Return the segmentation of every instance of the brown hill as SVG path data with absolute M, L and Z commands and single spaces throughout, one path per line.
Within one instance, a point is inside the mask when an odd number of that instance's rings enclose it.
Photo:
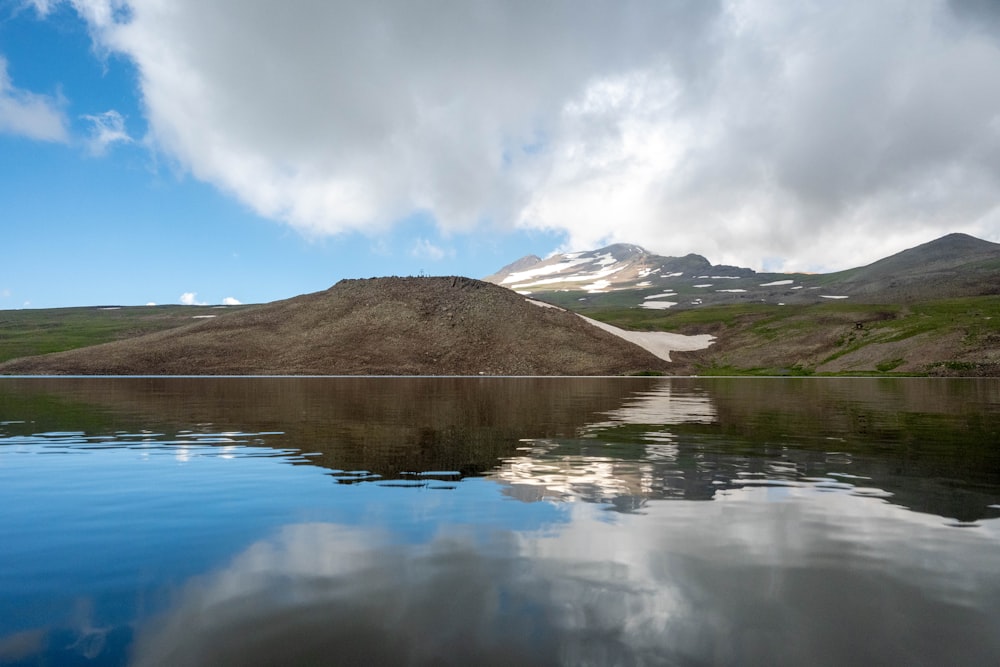
M 212 375 L 286 374 L 351 375 L 614 375 L 665 369 L 666 363 L 645 350 L 589 324 L 572 313 L 533 305 L 513 291 L 480 281 L 460 277 L 380 278 L 341 281 L 327 290 L 216 317 L 171 330 L 71 351 L 12 360 L 0 365 L 0 374 Z

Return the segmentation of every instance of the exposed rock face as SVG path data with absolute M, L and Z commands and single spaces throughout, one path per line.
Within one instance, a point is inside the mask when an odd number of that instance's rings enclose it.
M 515 292 L 484 282 L 461 277 L 393 278 L 342 281 L 327 290 L 207 319 L 181 328 L 77 350 L 14 360 L 0 365 L 0 373 L 14 374 L 217 375 L 221 374 L 524 375 L 615 375 L 667 369 L 669 365 L 641 348 L 597 328 L 569 312 L 532 305 Z

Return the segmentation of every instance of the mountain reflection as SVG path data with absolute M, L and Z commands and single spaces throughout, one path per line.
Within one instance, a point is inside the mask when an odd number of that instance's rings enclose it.
M 993 380 L 793 380 L 665 378 L 0 378 L 0 505 L 14 510 L 0 513 L 0 663 L 13 665 L 532 664 L 556 665 L 757 664 L 993 664 L 1000 651 L 1000 580 L 996 576 L 1000 502 L 1000 382 Z
M 631 396 L 619 407 L 605 413 L 605 419 L 582 426 L 574 438 L 522 439 L 517 455 L 505 458 L 492 476 L 510 485 L 506 494 L 524 501 L 548 500 L 597 502 L 622 511 L 638 511 L 651 500 L 710 500 L 735 489 L 758 486 L 806 487 L 885 499 L 911 509 L 967 522 L 1000 515 L 995 503 L 1000 482 L 1000 452 L 992 445 L 1000 435 L 1000 385 L 994 381 L 951 384 L 931 381 L 790 381 L 673 379 Z
M 524 500 L 581 500 L 633 512 L 653 499 L 709 500 L 750 485 L 808 485 L 881 497 L 914 510 L 966 521 L 995 516 L 1000 467 L 1000 383 L 994 380 L 886 379 L 638 378 L 8 378 L 0 379 L 0 409 L 25 423 L 3 425 L 0 435 L 85 428 L 89 434 L 161 431 L 166 439 L 187 437 L 209 446 L 227 447 L 224 434 L 261 433 L 241 443 L 301 452 L 295 463 L 326 467 L 341 482 L 401 480 L 424 471 L 453 471 L 457 478 L 487 475 L 506 484 L 508 495 Z

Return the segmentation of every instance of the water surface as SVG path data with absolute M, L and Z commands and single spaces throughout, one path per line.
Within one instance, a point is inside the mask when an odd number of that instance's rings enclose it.
M 1000 649 L 1000 383 L 994 380 L 551 378 L 3 378 L 0 389 L 0 665 L 534 664 L 545 665 L 829 664 L 994 665 Z

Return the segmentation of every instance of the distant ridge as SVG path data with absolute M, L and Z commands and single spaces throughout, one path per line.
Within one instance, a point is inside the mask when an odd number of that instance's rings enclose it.
M 918 298 L 983 295 L 1000 293 L 1000 245 L 960 233 L 952 233 L 940 238 L 900 252 L 865 266 L 827 275 L 827 284 L 858 296 L 877 295 L 887 301 L 906 301 Z
M 621 307 L 637 306 L 650 309 L 685 308 L 736 303 L 804 304 L 847 299 L 869 303 L 900 303 L 929 298 L 986 295 L 1000 293 L 1000 245 L 964 234 L 953 233 L 864 266 L 829 274 L 758 273 L 748 268 L 712 264 L 704 257 L 694 254 L 677 257 L 656 255 L 635 244 L 616 244 L 592 251 L 560 254 L 541 260 L 534 256 L 524 257 L 488 277 L 491 282 L 567 307 L 610 305 Z
M 221 374 L 422 375 L 615 375 L 667 369 L 668 363 L 637 346 L 587 323 L 573 313 L 532 304 L 512 291 L 481 281 L 460 277 L 345 279 L 327 290 L 202 319 L 193 324 L 148 335 L 59 353 L 22 358 L 0 364 L 0 374 L 217 375 Z

